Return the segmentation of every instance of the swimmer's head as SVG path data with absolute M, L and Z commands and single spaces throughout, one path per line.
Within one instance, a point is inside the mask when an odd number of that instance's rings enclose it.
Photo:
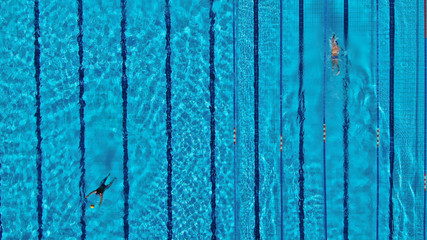
M 94 208 L 94 205 L 89 206 L 92 208 Z

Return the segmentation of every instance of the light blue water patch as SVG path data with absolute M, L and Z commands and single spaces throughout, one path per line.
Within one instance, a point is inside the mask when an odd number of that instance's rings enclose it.
M 233 57 L 232 53 L 233 49 L 233 27 L 232 25 L 233 11 L 232 1 L 214 1 L 213 10 L 215 14 L 215 23 L 214 27 L 215 35 L 215 47 L 216 97 L 215 103 L 216 107 L 215 115 L 216 127 L 216 163 L 217 181 L 216 200 L 217 206 L 216 210 L 217 214 L 217 237 L 220 239 L 232 239 L 234 232 L 234 209 L 233 204 L 234 198 L 233 193 L 234 189 L 233 156 L 233 66 Z
M 304 1 L 303 90 L 305 98 L 304 145 L 305 207 L 305 239 L 323 239 L 324 224 L 322 115 L 324 103 L 326 112 L 326 162 L 328 239 L 341 239 L 343 230 L 343 121 L 344 95 L 343 78 L 348 72 L 350 81 L 348 89 L 350 126 L 349 133 L 349 239 L 374 239 L 376 230 L 376 98 L 379 98 L 380 145 L 379 150 L 379 240 L 389 236 L 390 118 L 390 69 L 394 66 L 395 78 L 394 100 L 395 164 L 393 195 L 394 239 L 418 239 L 423 235 L 424 192 L 423 185 L 424 143 L 424 17 L 422 1 L 396 2 L 396 32 L 393 40 L 389 35 L 389 1 L 379 1 L 379 21 L 376 20 L 376 2 L 349 2 L 349 47 L 344 47 L 344 0 L 334 1 Z M 209 65 L 209 1 L 171 0 L 172 98 L 172 175 L 173 237 L 179 239 L 205 239 L 211 236 L 210 120 Z M 165 71 L 166 45 L 165 1 L 131 1 L 127 3 L 127 38 L 129 163 L 129 210 L 130 238 L 163 239 L 167 236 L 166 81 Z M 80 175 L 80 143 L 77 1 L 54 2 L 40 1 L 41 114 L 43 203 L 43 234 L 46 239 L 79 238 L 81 233 L 79 187 Z M 283 196 L 284 238 L 297 239 L 299 235 L 298 197 L 299 189 L 299 123 L 297 119 L 299 78 L 299 2 L 283 1 L 283 116 L 279 115 L 279 74 L 280 38 L 279 1 L 259 1 L 259 85 L 260 225 L 262 239 L 280 239 L 280 200 Z M 253 239 L 255 225 L 254 192 L 254 1 L 236 1 L 236 127 L 233 122 L 233 1 L 214 1 L 215 33 L 216 110 L 216 236 L 221 239 L 233 239 L 236 226 L 238 239 Z M 121 31 L 120 1 L 101 1 L 83 0 L 83 61 L 85 88 L 85 142 L 86 194 L 97 188 L 101 180 L 111 172 L 107 183 L 116 178 L 112 187 L 105 192 L 102 207 L 98 206 L 100 198 L 92 194 L 88 200 L 85 220 L 88 239 L 120 239 L 124 238 L 123 153 L 123 125 Z M 36 126 L 34 46 L 34 1 L 1 1 L 0 90 L 4 96 L 0 99 L 1 159 L 1 219 L 4 239 L 35 239 L 39 227 L 37 216 Z M 342 49 L 339 62 L 342 73 L 338 76 L 332 75 L 330 39 L 335 32 Z M 283 121 L 283 195 L 280 195 L 280 117 Z M 376 23 L 379 23 L 379 79 L 376 75 Z M 395 65 L 390 67 L 390 40 L 395 41 Z M 323 103 L 324 69 L 326 77 L 326 99 Z M 233 146 L 233 126 L 238 134 Z M 324 22 L 325 2 L 329 14 Z M 233 196 L 236 177 L 237 196 Z M 237 176 L 233 175 L 236 158 Z M 350 60 L 346 67 L 345 56 Z
M 280 69 L 280 9 L 278 1 L 260 1 L 259 8 L 259 50 L 260 56 L 259 60 L 260 68 L 259 88 L 260 100 L 259 109 L 260 119 L 259 124 L 260 134 L 260 142 L 259 146 L 260 154 L 260 217 L 261 239 L 280 239 L 280 169 L 280 83 L 279 79 Z
M 323 4 L 316 4 L 304 3 L 304 53 L 303 80 L 304 82 L 303 89 L 305 96 L 305 118 L 304 127 L 305 131 L 304 136 L 304 147 L 305 163 L 304 167 L 305 185 L 305 200 L 304 204 L 305 220 L 305 235 L 307 239 L 323 239 L 324 224 L 323 215 L 324 217 L 323 178 L 323 141 L 322 137 L 323 131 L 322 109 L 323 105 L 323 69 L 324 65 L 323 60 L 323 53 L 324 49 L 323 42 L 323 21 L 324 9 Z M 331 137 L 327 134 L 327 141 Z
M 128 26 L 127 24 L 128 78 L 129 87 L 128 94 L 128 121 L 129 143 L 129 160 L 130 208 L 129 213 L 130 239 L 142 238 L 160 239 L 167 235 L 166 228 L 167 215 L 166 204 L 167 195 L 166 190 L 167 169 L 166 152 L 166 108 L 165 95 L 166 91 L 165 68 L 166 53 L 165 48 L 165 38 L 164 3 L 149 1 L 139 2 L 133 1 L 127 4 Z
M 78 88 L 78 47 L 76 43 L 77 21 L 74 1 L 66 1 L 59 3 L 40 2 L 40 10 L 41 47 L 42 54 L 40 58 L 42 87 L 40 91 L 41 97 L 41 113 L 42 117 L 41 128 L 43 139 L 41 147 L 42 151 L 43 211 L 43 235 L 47 238 L 52 238 L 56 239 L 73 237 L 81 234 L 80 219 L 81 214 L 79 193 L 80 170 L 79 166 L 80 154 L 78 144 L 80 125 L 79 121 Z
M 295 239 L 299 238 L 299 226 L 298 203 L 299 185 L 298 181 L 299 177 L 299 126 L 297 118 L 298 114 L 298 97 L 299 79 L 298 75 L 299 59 L 299 23 L 298 19 L 299 13 L 299 2 L 293 1 L 291 2 L 283 1 L 283 60 L 283 114 L 283 163 L 284 161 L 283 178 L 284 189 L 283 193 L 284 227 L 283 231 L 285 236 Z
M 409 22 L 416 23 L 416 2 L 404 5 L 396 1 L 396 9 L 402 9 L 396 12 L 396 22 L 395 55 L 396 56 L 395 73 L 395 132 L 396 156 L 394 181 L 395 181 L 394 203 L 396 207 L 394 208 L 396 237 L 400 239 L 416 239 L 416 233 L 415 224 L 416 216 L 416 212 L 414 208 L 416 198 L 424 198 L 420 194 L 416 195 L 414 191 L 415 185 L 415 179 L 417 178 L 419 183 L 422 178 L 422 174 L 415 175 L 418 159 L 415 158 L 416 148 L 416 130 L 415 126 L 416 117 L 416 100 L 415 95 L 417 82 L 416 75 L 416 61 L 407 61 L 413 58 L 417 54 L 416 45 L 416 24 L 406 24 Z M 408 49 L 407 45 L 415 46 Z
M 424 90 L 425 82 L 423 80 L 425 76 L 422 71 L 425 65 L 425 59 L 423 56 L 424 36 L 423 25 L 424 17 L 421 10 L 423 7 L 423 2 L 418 2 L 417 12 L 416 16 L 417 16 L 416 26 L 418 31 L 416 31 L 417 37 L 416 45 L 417 43 L 416 54 L 418 62 L 415 70 L 417 73 L 415 76 L 417 80 L 417 94 L 414 96 L 417 98 L 417 102 L 415 106 L 417 113 L 415 117 L 416 119 L 415 125 L 416 129 L 415 150 L 415 159 L 417 160 L 415 174 L 413 191 L 415 195 L 415 220 L 414 220 L 416 235 L 417 239 L 423 237 L 424 223 L 424 201 L 423 197 L 424 193 L 422 177 L 424 172 L 424 156 L 425 144 L 424 139 L 425 135 L 423 134 L 424 130 L 425 110 L 425 88 Z
M 254 27 L 253 14 L 253 3 L 245 1 L 237 1 L 236 14 L 237 18 L 236 23 L 236 69 L 237 73 L 236 80 L 236 117 L 237 121 L 236 132 L 236 151 L 237 173 L 237 237 L 240 239 L 250 239 L 254 237 L 255 218 L 254 201 L 254 158 L 255 154 L 254 149 L 254 71 L 253 29 Z
M 171 3 L 171 42 L 172 56 L 171 60 L 172 74 L 172 122 L 173 134 L 172 138 L 173 156 L 173 177 L 172 181 L 173 207 L 173 237 L 180 239 L 193 239 L 199 236 L 211 236 L 210 230 L 211 216 L 210 199 L 211 195 L 210 170 L 210 141 L 209 82 L 209 12 L 208 1 L 177 1 Z M 193 227 L 188 228 L 189 224 Z
M 376 82 L 375 70 L 376 66 L 376 34 L 371 34 L 376 32 L 376 27 L 372 18 L 375 17 L 375 5 L 364 3 L 359 3 L 355 4 L 351 3 L 349 6 L 349 36 L 348 49 L 343 49 L 349 59 L 348 67 L 350 83 L 348 90 L 349 98 L 349 115 L 350 119 L 349 138 L 349 238 L 366 239 L 370 239 L 375 238 L 376 230 Z M 362 46 L 362 42 L 367 44 Z
M 0 19 L 2 27 L 2 34 L 0 34 L 0 51 L 1 55 L 0 62 L 2 67 L 0 71 L 0 90 L 3 96 L 0 101 L 2 107 L 0 124 L 2 131 L 1 138 L 2 142 L 0 152 L 2 168 L 1 173 L 2 225 L 4 238 L 10 238 L 27 239 L 36 237 L 38 228 L 37 219 L 37 208 L 36 160 L 35 156 L 37 140 L 35 133 L 36 128 L 35 107 L 35 91 L 36 87 L 34 76 L 34 43 L 33 28 L 34 14 L 27 14 L 32 12 L 33 6 L 32 2 L 6 1 L 1 2 L 2 15 Z

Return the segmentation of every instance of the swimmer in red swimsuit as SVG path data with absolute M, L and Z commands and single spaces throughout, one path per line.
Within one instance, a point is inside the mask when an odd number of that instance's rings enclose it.
M 334 33 L 332 40 L 332 45 L 333 43 L 331 55 L 333 73 L 334 71 L 335 64 L 337 67 L 337 69 L 338 71 L 336 75 L 338 75 L 340 74 L 340 70 L 338 62 L 338 57 L 340 49 L 340 48 L 337 41 L 335 39 L 335 35 Z

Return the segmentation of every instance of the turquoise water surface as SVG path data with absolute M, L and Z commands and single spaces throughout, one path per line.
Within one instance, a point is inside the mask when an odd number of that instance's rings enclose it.
M 421 1 L 395 2 L 395 35 L 391 38 L 390 1 L 377 1 L 348 1 L 348 38 L 345 44 L 344 0 L 310 1 L 263 0 L 258 2 L 259 130 L 256 137 L 255 37 L 254 0 L 214 0 L 211 17 L 209 0 L 170 0 L 171 134 L 172 171 L 168 172 L 167 137 L 167 17 L 165 1 L 126 0 L 125 20 L 127 95 L 127 151 L 124 146 L 122 78 L 123 74 L 123 45 L 121 0 L 82 0 L 82 49 L 84 76 L 79 75 L 79 22 L 78 1 L 39 1 L 40 87 L 40 124 L 41 140 L 37 138 L 35 11 L 35 1 L 2 0 L 0 4 L 0 68 L 1 190 L 1 239 L 108 239 L 209 239 L 214 235 L 220 239 L 254 239 L 258 227 L 261 239 L 325 239 L 325 229 L 328 239 L 343 239 L 347 227 L 349 239 L 365 240 L 376 239 L 377 225 L 377 156 L 379 165 L 378 239 L 388 239 L 390 235 L 390 217 L 392 212 L 393 239 L 423 239 L 425 207 L 424 187 L 425 137 L 424 6 Z M 215 178 L 211 178 L 211 93 L 209 87 L 211 76 L 210 53 L 214 54 L 215 96 Z M 101 208 L 98 196 L 81 197 L 98 188 L 100 181 L 109 173 L 118 180 L 105 192 Z M 341 46 L 340 75 L 333 75 L 330 54 L 333 33 Z M 344 158 L 348 160 L 348 227 L 345 222 L 344 191 Z M 255 156 L 259 156 L 259 225 L 255 221 L 257 215 L 254 191 L 256 184 Z M 390 165 L 394 145 L 392 208 L 390 213 Z M 172 199 L 172 232 L 168 232 L 168 198 Z M 212 231 L 212 198 L 215 194 L 215 230 Z M 83 106 L 79 101 L 81 78 L 84 82 Z M 215 39 L 212 52 L 210 29 L 212 18 Z M 323 116 L 326 124 L 326 142 L 323 146 Z M 380 142 L 377 155 L 377 121 L 380 129 Z M 392 39 L 394 43 L 394 65 L 390 61 Z M 344 154 L 346 132 L 348 136 L 348 158 Z M 394 74 L 394 90 L 390 90 L 391 70 Z M 168 197 L 168 174 L 171 178 L 172 191 Z M 283 137 L 283 150 L 281 159 L 281 133 Z M 123 166 L 128 152 L 127 169 Z M 236 144 L 232 142 L 236 128 Z M 79 115 L 84 106 L 84 118 Z M 301 185 L 305 191 L 301 199 Z M 36 166 L 40 156 L 41 167 Z M 303 213 L 300 207 L 303 198 Z

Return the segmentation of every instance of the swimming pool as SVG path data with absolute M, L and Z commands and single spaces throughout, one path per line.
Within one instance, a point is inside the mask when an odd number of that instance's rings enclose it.
M 1 196 L 0 239 L 263 239 L 425 239 L 426 187 L 426 87 L 425 2 L 327 0 L 323 1 L 240 0 L 216 1 L 201 0 L 151 1 L 120 0 L 114 1 L 77 0 L 53 1 L 4 1 L 0 2 L 1 16 L 1 101 Z M 105 193 L 101 207 L 98 195 L 85 198 L 109 174 L 117 179 Z M 334 33 L 341 48 L 338 61 L 341 73 L 337 76 L 332 73 L 331 48 Z

